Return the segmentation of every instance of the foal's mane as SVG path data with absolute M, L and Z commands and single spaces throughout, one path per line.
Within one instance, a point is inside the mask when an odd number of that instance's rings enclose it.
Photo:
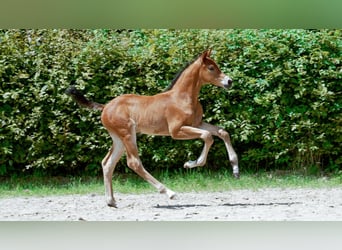
M 185 64 L 181 70 L 176 74 L 174 78 L 171 82 L 169 86 L 163 91 L 165 92 L 171 90 L 176 83 L 179 78 L 184 71 L 199 58 L 200 55 L 201 56 L 201 53 L 199 56 L 196 57 L 191 61 Z

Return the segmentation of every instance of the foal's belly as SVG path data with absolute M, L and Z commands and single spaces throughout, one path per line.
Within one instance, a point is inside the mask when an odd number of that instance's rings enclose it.
M 139 133 L 153 135 L 162 135 L 166 136 L 169 135 L 169 130 L 168 125 L 165 119 L 157 119 L 159 120 L 149 121 L 137 121 L 136 126 L 136 131 Z

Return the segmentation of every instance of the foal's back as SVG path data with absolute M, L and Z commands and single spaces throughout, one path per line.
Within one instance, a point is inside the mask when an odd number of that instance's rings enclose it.
M 146 96 L 131 94 L 126 94 L 115 98 L 107 104 L 105 106 L 101 117 L 103 125 L 110 131 L 114 132 L 116 134 L 121 135 L 120 131 L 124 132 L 124 130 L 131 129 L 132 125 L 137 133 L 160 135 L 169 135 L 168 122 L 167 116 L 170 111 L 170 107 L 175 106 L 176 104 L 167 92 L 151 96 Z

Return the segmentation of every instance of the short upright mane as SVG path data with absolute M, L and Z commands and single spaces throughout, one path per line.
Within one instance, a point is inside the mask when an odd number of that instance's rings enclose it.
M 176 83 L 179 78 L 184 71 L 195 61 L 199 58 L 200 55 L 196 57 L 196 58 L 189 62 L 185 64 L 185 66 L 176 74 L 174 78 L 171 82 L 169 86 L 163 91 L 165 92 L 171 90 Z

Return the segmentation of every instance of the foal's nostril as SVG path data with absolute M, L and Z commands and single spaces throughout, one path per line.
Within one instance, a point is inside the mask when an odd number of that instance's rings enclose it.
M 224 88 L 230 88 L 232 84 L 232 82 L 233 82 L 231 78 L 227 76 L 226 76 L 222 79 L 221 84 L 222 84 Z

